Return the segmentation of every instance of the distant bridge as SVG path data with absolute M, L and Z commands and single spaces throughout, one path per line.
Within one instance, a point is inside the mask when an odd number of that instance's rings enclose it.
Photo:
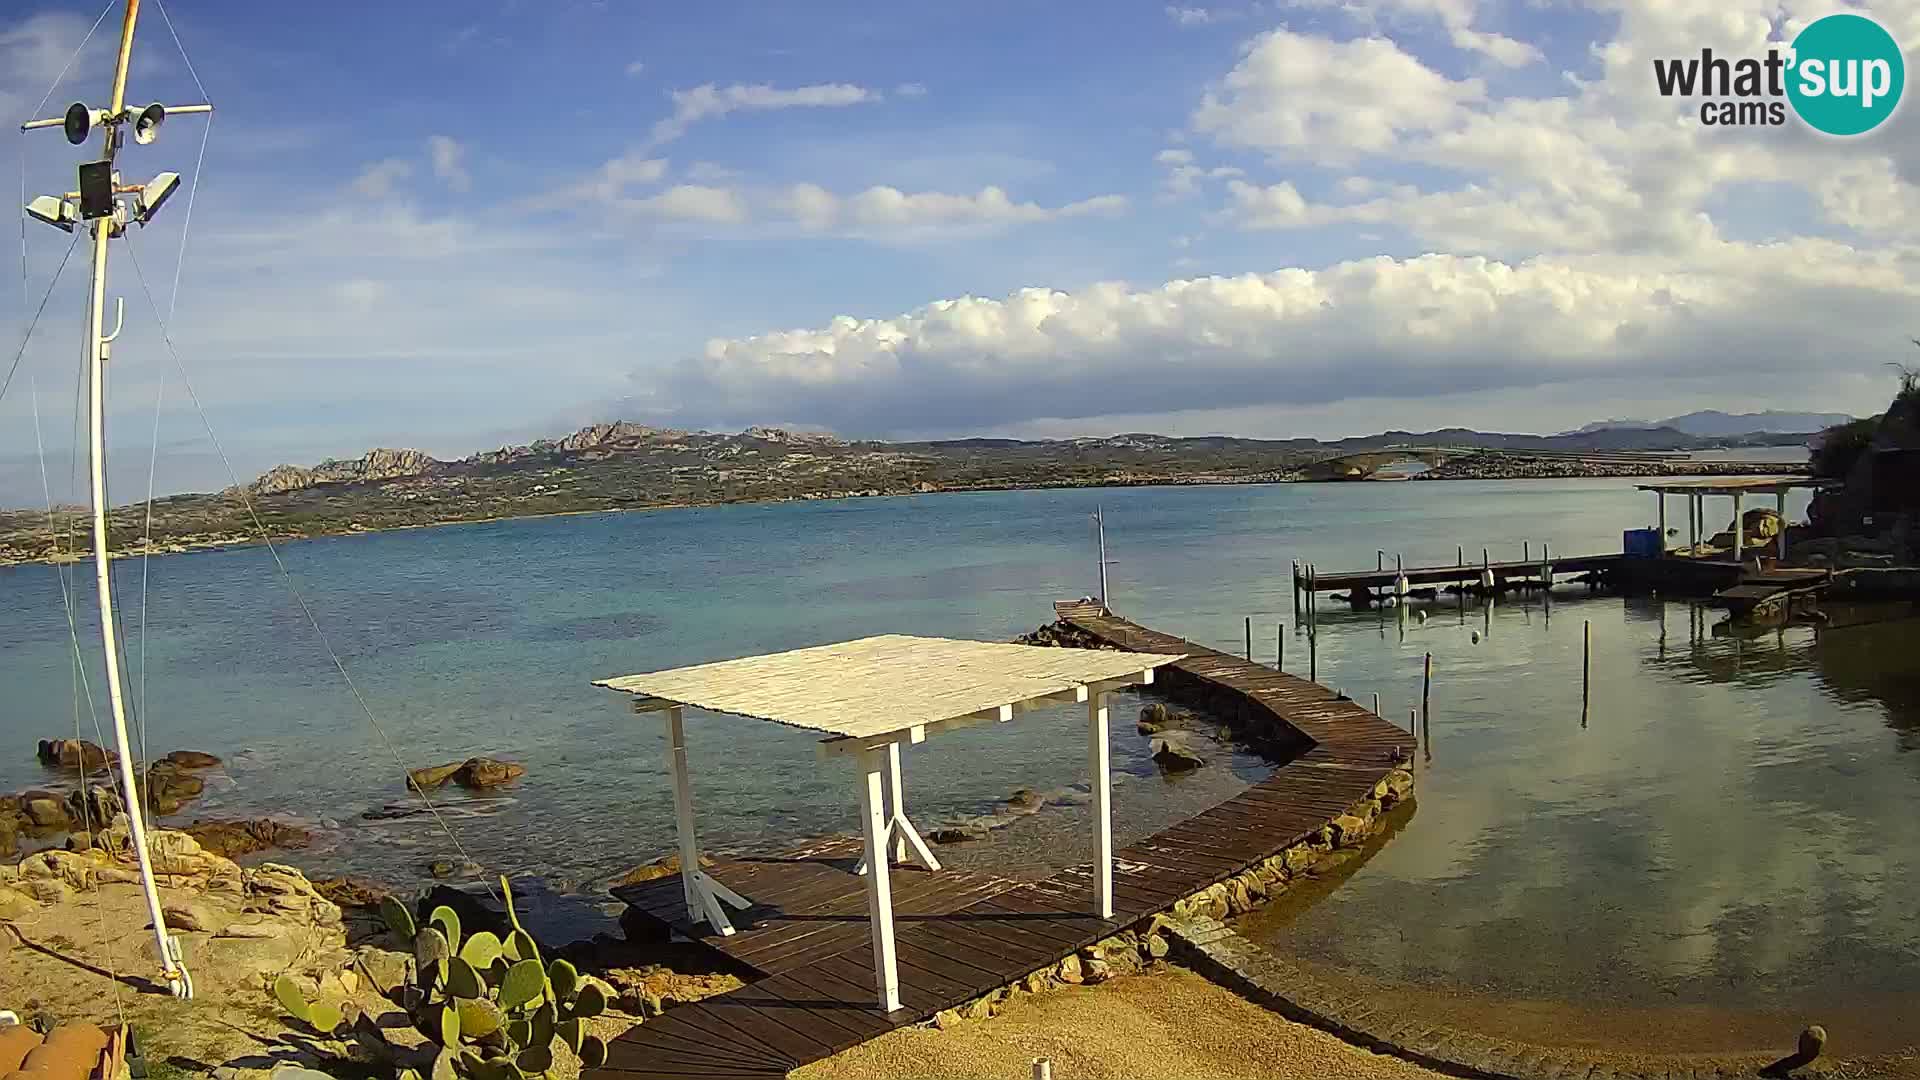
M 1586 452 L 1473 447 L 1395 445 L 1351 452 L 1314 461 L 1301 468 L 1304 478 L 1310 480 L 1363 480 L 1373 478 L 1380 470 L 1392 465 L 1407 463 L 1422 463 L 1431 468 L 1458 458 L 1480 456 L 1499 456 L 1538 459 L 1543 458 L 1597 462 L 1643 464 L 1673 460 L 1688 457 L 1685 453 L 1665 452 L 1596 451 Z

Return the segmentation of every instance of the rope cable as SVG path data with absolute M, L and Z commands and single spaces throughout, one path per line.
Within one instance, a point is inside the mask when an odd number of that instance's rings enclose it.
M 86 674 L 74 611 L 71 582 L 65 566 L 56 565 L 56 580 L 60 583 L 63 605 L 69 630 L 71 646 L 75 732 L 76 740 L 82 737 L 82 696 L 84 691 L 87 714 L 93 718 L 97 745 L 104 746 L 104 737 L 99 728 L 98 712 Z M 47 509 L 50 538 L 57 555 L 59 543 L 58 524 L 51 495 L 38 407 L 37 379 L 30 376 L 30 391 L 36 441 L 36 452 Z M 106 957 L 109 980 L 114 988 L 113 1000 L 122 1025 L 127 1023 L 113 940 L 105 932 L 106 913 L 104 907 L 96 910 L 96 929 L 107 944 Z M 91 838 L 100 831 L 94 824 L 92 798 L 84 748 L 76 748 L 81 762 L 81 813 Z
M 401 774 L 406 777 L 407 769 L 392 740 L 326 634 L 285 562 L 232 464 L 193 385 L 139 262 L 136 249 L 129 234 L 127 250 L 150 309 L 159 325 L 161 338 L 181 377 L 184 387 L 229 478 L 231 489 L 240 500 L 293 599 L 352 696 Z M 428 794 L 408 780 L 407 784 L 463 859 L 470 863 L 478 864 L 460 841 Z M 496 903 L 501 900 L 491 881 L 483 876 L 482 883 Z
M 0 401 L 4 399 L 30 343 L 33 334 L 62 275 L 79 240 L 80 233 L 76 232 L 39 305 L 30 321 L 20 346 L 13 359 L 4 380 L 0 380 Z
M 37 118 L 74 63 L 79 57 L 95 33 L 119 0 L 108 0 L 100 15 L 63 66 L 34 110 L 32 115 Z

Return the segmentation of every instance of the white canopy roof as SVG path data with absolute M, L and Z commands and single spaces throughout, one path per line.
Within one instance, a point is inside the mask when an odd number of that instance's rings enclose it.
M 1182 658 L 1172 655 L 1006 644 L 901 635 L 882 635 L 822 646 L 596 681 L 594 685 L 716 712 L 729 713 L 845 737 L 867 738 L 1004 708 L 1101 682 L 1139 682 L 1141 673 Z

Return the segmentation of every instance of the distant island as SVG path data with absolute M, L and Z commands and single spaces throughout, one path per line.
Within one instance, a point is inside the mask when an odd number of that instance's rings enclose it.
M 413 449 L 375 449 L 356 459 L 274 467 L 249 486 L 248 495 L 265 528 L 278 540 L 531 516 L 700 505 L 1026 488 L 1289 482 L 1363 476 L 1402 449 L 1446 448 L 1432 468 L 1409 477 L 1421 480 L 1781 472 L 1780 465 L 1708 464 L 1679 457 L 1677 451 L 1806 444 L 1812 433 L 1757 432 L 1733 437 L 1701 437 L 1673 427 L 1610 427 L 1552 436 L 1488 433 L 1456 428 L 1422 433 L 1395 431 L 1340 440 L 1173 437 L 1149 434 L 1033 441 L 987 438 L 916 442 L 848 441 L 826 434 L 757 427 L 735 434 L 681 431 L 623 421 L 591 425 L 558 440 L 539 440 L 445 462 Z M 230 491 L 168 496 L 153 503 L 152 551 L 175 552 L 258 542 L 244 501 Z M 57 538 L 43 510 L 0 511 L 0 563 L 72 560 L 91 543 L 87 517 L 60 512 Z M 141 554 L 147 508 L 138 504 L 115 508 L 110 519 L 116 553 Z M 1329 468 L 1331 460 L 1374 452 L 1362 468 Z

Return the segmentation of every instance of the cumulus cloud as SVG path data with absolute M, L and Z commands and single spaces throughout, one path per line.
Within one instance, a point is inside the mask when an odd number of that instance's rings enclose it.
M 451 190 L 464 193 L 471 188 L 471 177 L 465 166 L 466 148 L 458 141 L 450 136 L 437 134 L 428 137 L 429 156 L 435 176 L 444 181 Z
M 1283 153 L 1310 152 L 1323 161 L 1355 154 L 1381 154 L 1393 150 L 1407 135 L 1440 129 L 1454 122 L 1467 103 L 1485 98 L 1485 84 L 1479 79 L 1454 80 L 1435 72 L 1387 38 L 1364 38 L 1339 42 L 1280 29 L 1257 36 L 1247 45 L 1240 61 L 1215 88 L 1207 92 L 1191 120 L 1196 131 L 1231 147 Z
M 737 111 L 844 107 L 882 100 L 883 95 L 879 91 L 847 83 L 816 84 L 791 88 L 777 88 L 767 84 L 735 84 L 722 87 L 710 83 L 688 89 L 672 91 L 673 113 L 654 124 L 651 143 L 656 146 L 679 138 L 697 123 Z
M 973 193 L 905 192 L 890 186 L 874 186 L 849 196 L 838 196 L 814 184 L 794 185 L 770 201 L 807 229 L 822 231 L 841 226 L 863 230 L 913 230 L 933 228 L 1030 223 L 1093 215 L 1112 215 L 1124 212 L 1128 203 L 1121 195 L 1102 195 L 1055 207 L 1013 200 L 1001 187 L 989 186 Z
M 358 194 L 374 199 L 386 198 L 394 192 L 398 184 L 412 174 L 413 168 L 412 163 L 400 158 L 390 158 L 366 165 L 349 185 Z
M 636 374 L 649 409 L 678 421 L 724 427 L 774 415 L 853 433 L 980 430 L 1044 418 L 1326 402 L 1370 394 L 1404 397 L 1580 379 L 1645 378 L 1666 373 L 1693 357 L 1740 355 L 1752 375 L 1798 370 L 1812 357 L 1878 356 L 1899 333 L 1917 293 L 1907 262 L 1818 240 L 1774 246 L 1720 245 L 1706 265 L 1675 273 L 1647 260 L 1537 259 L 1518 264 L 1452 255 L 1354 260 L 1321 269 L 1182 279 L 1145 289 L 1109 282 L 1074 292 L 1034 288 L 1000 298 L 960 297 L 880 320 L 840 316 L 819 327 L 710 341 L 701 354 L 665 371 Z M 1809 307 L 1826 313 L 1816 326 L 1801 313 Z

